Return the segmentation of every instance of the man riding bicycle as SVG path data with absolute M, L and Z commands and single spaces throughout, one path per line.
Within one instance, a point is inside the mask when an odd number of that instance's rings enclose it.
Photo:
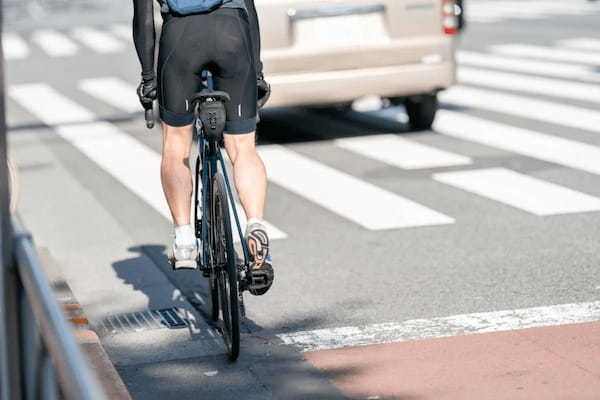
M 248 221 L 245 235 L 252 260 L 251 273 L 267 277 L 268 285 L 261 290 L 249 290 L 254 294 L 264 294 L 274 278 L 269 248 L 269 240 L 263 220 L 263 215 L 267 184 L 265 166 L 256 151 L 257 98 L 268 99 L 269 88 L 262 76 L 262 65 L 260 61 L 260 39 L 256 12 L 253 0 L 159 0 L 163 22 L 157 67 L 155 72 L 155 37 L 153 0 L 134 0 L 133 34 L 135 45 L 142 69 L 142 79 L 137 92 L 141 103 L 146 108 L 158 97 L 163 131 L 161 174 L 162 185 L 174 222 L 173 264 L 175 269 L 186 268 L 197 268 L 197 260 L 200 247 L 190 220 L 190 214 L 193 185 L 189 162 L 189 156 L 193 139 L 194 111 L 188 99 L 203 88 L 203 70 L 210 71 L 215 89 L 227 92 L 232 100 L 226 103 L 227 118 L 224 135 L 224 145 L 232 163 L 235 185 Z M 178 6 L 191 6 L 192 12 Z

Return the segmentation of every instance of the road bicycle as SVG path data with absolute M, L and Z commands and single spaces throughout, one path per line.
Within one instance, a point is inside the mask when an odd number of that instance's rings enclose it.
M 211 317 L 214 323 L 221 320 L 221 330 L 228 352 L 229 360 L 234 361 L 238 359 L 240 348 L 240 319 L 245 317 L 243 293 L 248 287 L 250 260 L 248 248 L 244 239 L 235 202 L 222 152 L 222 141 L 226 118 L 225 102 L 231 100 L 226 92 L 204 89 L 188 100 L 195 111 L 194 131 L 198 138 L 199 152 L 195 168 L 194 203 L 194 220 L 196 236 L 201 241 L 201 252 L 198 262 L 198 268 L 209 281 L 211 304 Z M 239 260 L 235 251 L 231 219 L 233 215 L 243 254 L 243 260 Z M 148 129 L 154 126 L 153 112 L 151 108 L 145 111 Z

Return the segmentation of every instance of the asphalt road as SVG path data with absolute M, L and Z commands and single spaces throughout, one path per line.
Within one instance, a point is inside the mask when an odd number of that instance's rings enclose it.
M 246 296 L 248 316 L 244 337 L 246 354 L 237 368 L 221 363 L 223 349 L 204 321 L 206 286 L 197 274 L 173 274 L 164 260 L 172 232 L 157 187 L 156 165 L 161 139 L 158 129 L 148 132 L 124 87 L 136 85 L 139 67 L 131 43 L 126 37 L 129 7 L 109 7 L 97 15 L 83 9 L 70 10 L 77 18 L 53 19 L 51 9 L 7 22 L 7 31 L 13 42 L 7 54 L 8 110 L 10 150 L 19 165 L 22 182 L 20 213 L 40 246 L 47 247 L 61 265 L 66 278 L 133 393 L 141 398 L 176 391 L 184 398 L 195 390 L 213 390 L 215 398 L 238 391 L 250 398 L 269 398 L 293 389 L 272 377 L 284 373 L 265 366 L 272 356 L 284 351 L 278 361 L 299 367 L 293 371 L 296 391 L 309 376 L 320 399 L 338 392 L 302 361 L 293 347 L 282 350 L 276 335 L 344 327 L 369 327 L 375 324 L 598 301 L 600 286 L 598 275 L 600 220 L 600 85 L 600 4 L 573 0 L 543 10 L 489 9 L 489 1 L 467 3 L 468 27 L 459 41 L 459 86 L 441 95 L 442 109 L 433 131 L 411 132 L 403 121 L 402 107 L 364 113 L 294 108 L 266 109 L 258 135 L 272 176 L 266 218 L 282 235 L 272 243 L 277 281 L 267 296 Z M 111 315 L 176 306 L 185 309 L 195 321 L 189 330 L 112 332 L 102 322 Z M 76 47 L 64 44 L 60 58 L 47 54 L 36 35 L 50 27 L 74 41 Z M 334 185 L 315 189 L 338 191 L 339 196 L 310 196 L 311 188 L 293 184 L 298 171 Z M 413 155 L 422 165 L 402 165 L 403 150 Z M 228 378 L 221 381 L 210 374 L 214 365 Z M 72 31 L 84 26 L 95 26 L 95 31 Z M 110 83 L 115 91 L 96 90 Z M 165 373 L 161 366 L 168 366 L 177 372 Z M 404 208 L 409 217 L 397 217 Z M 348 197 L 355 201 L 347 210 Z M 376 210 L 381 203 L 391 208 Z

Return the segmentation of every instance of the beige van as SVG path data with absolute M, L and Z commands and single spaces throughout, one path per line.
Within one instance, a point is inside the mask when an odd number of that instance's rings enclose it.
M 273 89 L 269 106 L 316 105 L 343 105 L 367 95 L 376 95 L 405 103 L 411 124 L 416 129 L 430 128 L 437 106 L 436 92 L 455 84 L 454 38 L 456 30 L 455 0 L 255 0 L 261 24 L 262 54 L 266 76 Z

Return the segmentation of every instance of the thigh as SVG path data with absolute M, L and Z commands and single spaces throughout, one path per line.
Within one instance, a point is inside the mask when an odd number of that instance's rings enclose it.
M 227 92 L 232 100 L 226 104 L 227 116 L 226 132 L 232 134 L 245 134 L 256 131 L 257 99 L 256 74 L 252 58 L 252 50 L 247 18 L 244 10 L 234 9 L 222 9 L 227 12 L 219 16 L 221 29 L 215 44 L 214 59 L 216 66 L 213 76 L 215 89 Z

